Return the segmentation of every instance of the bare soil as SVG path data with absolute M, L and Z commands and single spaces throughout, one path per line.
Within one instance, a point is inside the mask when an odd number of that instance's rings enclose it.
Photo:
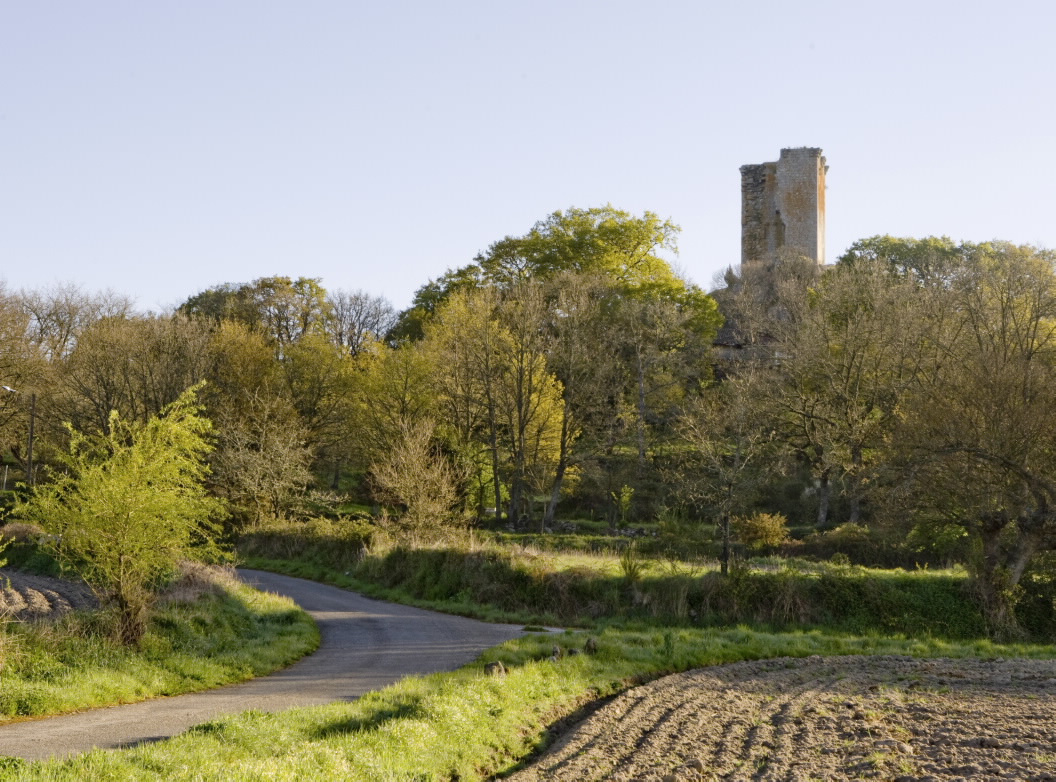
M 0 568 L 0 615 L 22 620 L 57 616 L 73 610 L 89 609 L 97 606 L 97 601 L 91 589 L 86 584 L 54 578 L 29 574 L 6 568 Z
M 533 780 L 846 780 L 859 779 L 912 780 L 1056 780 L 1056 660 L 919 659 L 894 656 L 814 657 L 803 659 L 782 658 L 710 667 L 666 677 L 619 695 L 559 736 L 546 754 L 508 779 L 522 782 Z

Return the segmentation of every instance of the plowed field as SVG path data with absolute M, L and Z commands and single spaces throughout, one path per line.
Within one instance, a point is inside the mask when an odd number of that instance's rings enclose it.
M 1056 780 L 1056 661 L 936 659 L 855 656 L 776 659 L 711 667 L 670 676 L 620 694 L 557 739 L 551 749 L 533 764 L 512 776 L 513 780 L 814 780 L 889 779 L 901 780 Z

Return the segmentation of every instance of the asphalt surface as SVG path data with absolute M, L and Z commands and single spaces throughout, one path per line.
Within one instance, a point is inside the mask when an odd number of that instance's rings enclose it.
M 195 694 L 183 695 L 0 726 L 0 755 L 35 760 L 79 754 L 95 748 L 119 748 L 167 738 L 219 716 L 251 709 L 270 712 L 353 699 L 410 675 L 452 670 L 473 660 L 482 650 L 523 634 L 519 625 L 498 625 L 375 600 L 345 590 L 297 578 L 250 570 L 239 570 L 244 581 L 260 589 L 291 597 L 315 619 L 322 634 L 318 651 L 278 673 L 243 683 Z

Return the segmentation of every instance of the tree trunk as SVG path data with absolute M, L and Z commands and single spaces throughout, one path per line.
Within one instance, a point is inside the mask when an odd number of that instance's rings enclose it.
M 495 504 L 495 521 L 501 520 L 501 488 L 499 466 L 498 438 L 495 405 L 491 392 L 490 386 L 488 386 L 486 396 L 489 430 L 489 446 L 492 464 L 492 472 Z
M 995 513 L 981 521 L 982 559 L 975 581 L 980 600 L 991 634 L 1000 639 L 1013 639 L 1022 635 L 1014 613 L 1013 589 L 1018 583 L 1029 557 L 1029 552 L 1019 568 L 1008 568 L 1002 560 L 1000 537 L 1009 520 L 1004 514 Z
M 855 446 L 852 450 L 852 473 L 850 477 L 851 490 L 850 501 L 850 514 L 849 521 L 854 524 L 859 524 L 861 520 L 861 477 L 862 451 L 860 447 Z
M 727 576 L 729 572 L 731 555 L 730 526 L 730 516 L 728 512 L 724 512 L 721 518 L 722 543 L 721 566 L 721 576 Z
M 819 503 L 818 508 L 815 527 L 820 530 L 827 526 L 831 496 L 830 470 L 826 469 L 821 474 L 819 478 L 818 493 L 818 499 Z
M 547 506 L 540 526 L 544 528 L 548 525 L 553 526 L 556 514 L 556 507 L 559 500 L 563 481 L 567 469 L 569 445 L 569 428 L 568 424 L 569 416 L 566 402 L 562 417 L 559 450 L 559 456 L 549 502 Z
M 645 432 L 646 408 L 645 369 L 640 350 L 637 359 L 638 391 L 637 406 L 638 410 L 637 423 L 638 467 L 638 477 L 641 478 L 645 474 L 646 458 L 646 436 Z

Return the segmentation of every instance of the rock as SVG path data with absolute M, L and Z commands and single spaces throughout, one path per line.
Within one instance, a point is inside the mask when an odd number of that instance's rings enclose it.
M 687 768 L 697 771 L 703 771 L 705 767 L 703 762 L 700 758 L 694 757 L 687 760 L 686 764 L 685 764 Z

